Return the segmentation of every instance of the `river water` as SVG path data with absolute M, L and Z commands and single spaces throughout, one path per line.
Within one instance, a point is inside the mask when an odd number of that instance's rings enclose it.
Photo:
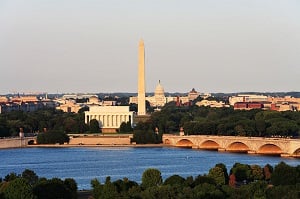
M 269 164 L 273 166 L 283 161 L 290 165 L 295 166 L 300 164 L 300 159 L 253 155 L 230 153 L 179 148 L 157 147 L 152 148 L 142 147 L 76 147 L 72 148 L 24 148 L 0 150 L 0 177 L 4 178 L 8 174 L 12 172 L 20 174 L 26 169 L 32 169 L 39 177 L 54 178 L 52 177 L 65 178 L 74 178 L 78 185 L 79 190 L 91 188 L 90 181 L 96 177 L 102 184 L 107 176 L 111 176 L 112 181 L 126 177 L 139 183 L 141 182 L 142 173 L 148 168 L 156 168 L 161 171 L 163 179 L 175 174 L 185 177 L 208 173 L 209 169 L 213 167 L 218 163 L 223 163 L 226 165 L 228 172 L 234 163 L 238 162 L 251 165 L 256 164 L 262 166 Z

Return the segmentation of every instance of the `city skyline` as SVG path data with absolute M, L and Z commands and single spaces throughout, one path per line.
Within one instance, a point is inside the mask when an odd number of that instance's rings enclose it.
M 280 1 L 237 0 L 195 1 L 184 2 L 178 1 L 133 1 L 125 2 L 120 0 L 106 1 L 43 1 L 29 0 L 25 2 L 16 0 L 3 0 L 0 4 L 0 23 L 2 27 L 0 34 L 0 94 L 30 92 L 64 93 L 137 92 L 138 42 L 141 38 L 145 41 L 145 68 L 146 92 L 153 92 L 159 79 L 167 92 L 187 92 L 194 88 L 200 92 L 212 93 L 221 92 L 268 92 L 299 91 L 300 61 L 300 3 L 294 0 Z

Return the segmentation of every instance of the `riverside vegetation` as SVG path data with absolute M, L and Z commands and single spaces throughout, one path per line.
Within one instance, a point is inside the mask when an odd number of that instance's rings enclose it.
M 224 199 L 228 198 L 237 199 L 250 199 L 254 198 L 267 199 L 297 199 L 300 195 L 300 165 L 295 167 L 287 165 L 283 161 L 273 167 L 267 164 L 263 168 L 257 165 L 251 165 L 235 163 L 228 173 L 225 165 L 221 163 L 210 169 L 208 174 L 200 175 L 196 177 L 191 176 L 186 178 L 176 175 L 171 176 L 163 180 L 160 171 L 154 168 L 146 169 L 142 175 L 142 180 L 140 184 L 127 178 L 116 180 L 113 183 L 108 175 L 104 183 L 100 183 L 96 178 L 91 180 L 90 199 L 113 199 L 117 198 L 132 199 L 194 199 L 198 198 L 211 199 Z M 77 185 L 73 179 L 69 178 L 63 180 L 57 178 L 47 179 L 42 177 L 38 177 L 33 171 L 27 169 L 21 174 L 10 173 L 0 181 L 0 199 L 59 199 L 73 199 L 80 198 L 80 194 L 78 194 Z
M 133 133 L 133 141 L 137 143 L 160 143 L 162 134 L 167 133 L 178 133 L 182 126 L 186 135 L 206 135 L 239 136 L 276 137 L 280 137 L 299 138 L 300 126 L 300 112 L 294 112 L 290 111 L 282 112 L 262 110 L 256 109 L 247 111 L 241 110 L 233 110 L 233 108 L 214 108 L 193 106 L 181 107 L 177 107 L 172 101 L 163 107 L 160 112 L 153 112 L 148 121 L 138 123 L 133 129 L 129 123 L 122 123 L 119 129 L 119 133 Z M 44 135 L 40 134 L 38 138 L 38 143 L 63 143 L 69 141 L 65 134 L 72 133 L 101 133 L 101 129 L 99 129 L 99 124 L 97 120 L 91 120 L 89 125 L 84 123 L 84 112 L 88 108 L 83 108 L 77 113 L 66 113 L 53 109 L 41 110 L 29 113 L 20 111 L 0 114 L 0 137 L 18 136 L 19 128 L 23 128 L 25 133 L 34 133 L 48 131 L 56 133 Z M 157 127 L 158 133 L 154 131 Z

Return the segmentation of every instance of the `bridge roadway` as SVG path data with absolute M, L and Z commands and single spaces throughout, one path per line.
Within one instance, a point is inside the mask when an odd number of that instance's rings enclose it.
M 167 145 L 179 147 L 185 147 L 198 149 L 223 151 L 244 153 L 253 154 L 276 155 L 284 157 L 295 157 L 300 158 L 300 139 L 274 138 L 252 137 L 230 136 L 223 136 L 201 135 L 195 135 L 181 136 L 177 135 L 163 134 L 163 143 Z

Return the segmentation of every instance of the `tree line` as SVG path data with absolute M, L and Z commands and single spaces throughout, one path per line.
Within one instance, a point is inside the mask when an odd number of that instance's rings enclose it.
M 239 163 L 235 163 L 229 171 L 223 163 L 218 163 L 206 174 L 195 176 L 183 177 L 175 174 L 163 180 L 161 172 L 157 169 L 153 168 L 149 168 L 144 171 L 142 175 L 141 184 L 125 178 L 114 181 L 108 176 L 103 184 L 96 178 L 91 180 L 91 198 L 98 199 L 112 199 L 116 198 L 129 199 L 155 199 L 159 198 L 168 199 L 196 199 L 200 198 L 215 199 L 224 199 L 228 198 L 237 199 L 254 198 L 269 199 L 288 199 L 299 198 L 300 194 L 300 165 L 294 167 L 281 162 L 273 167 L 267 163 L 264 167 Z M 22 174 L 11 173 L 0 179 L 0 199 L 55 199 L 59 198 L 64 199 L 75 199 L 78 197 L 76 181 L 70 177 L 63 180 L 58 178 L 47 179 L 42 177 L 38 177 L 32 170 L 25 169 Z
M 283 112 L 264 110 L 257 109 L 249 110 L 233 110 L 233 108 L 213 108 L 201 106 L 178 107 L 172 102 L 163 107 L 160 112 L 154 112 L 151 116 L 151 121 L 153 128 L 157 126 L 162 133 L 177 133 L 182 126 L 186 135 L 211 135 L 234 136 L 248 136 L 269 137 L 273 136 L 286 137 L 299 137 L 300 127 L 300 112 L 287 111 Z
M 148 121 L 138 123 L 132 128 L 130 122 L 122 123 L 119 129 L 119 133 L 133 133 L 134 141 L 138 143 L 160 143 L 162 134 L 167 133 L 178 133 L 182 126 L 186 135 L 211 135 L 234 136 L 285 137 L 299 138 L 300 132 L 300 112 L 287 111 L 283 112 L 255 109 L 247 111 L 245 110 L 233 110 L 233 108 L 221 108 L 199 107 L 195 105 L 177 107 L 173 101 L 163 106 L 160 112 L 153 112 Z M 65 113 L 61 111 L 53 109 L 41 110 L 33 112 L 23 112 L 19 111 L 0 114 L 0 137 L 17 136 L 19 132 L 19 128 L 23 128 L 25 133 L 34 133 L 48 131 L 59 131 L 66 134 L 71 133 L 100 133 L 101 131 L 97 120 L 91 120 L 89 125 L 85 124 L 84 115 L 84 109 L 80 110 L 79 113 Z
M 300 194 L 300 165 L 295 167 L 287 165 L 283 161 L 274 167 L 268 164 L 263 167 L 256 165 L 252 165 L 235 163 L 228 173 L 225 165 L 221 163 L 210 169 L 208 174 L 200 175 L 196 177 L 191 176 L 186 178 L 177 175 L 173 175 L 163 180 L 160 171 L 154 168 L 150 168 L 144 171 L 141 184 L 131 181 L 127 178 L 117 180 L 113 182 L 109 176 L 102 185 L 96 178 L 91 181 L 93 198 L 97 199 L 110 198 L 159 199 L 157 198 L 170 199 L 196 199 L 200 198 L 209 199 L 224 199 L 228 198 L 235 199 L 249 199 L 253 198 L 268 199 L 285 199 L 299 198 Z
M 45 110 L 40 110 L 32 112 L 12 111 L 14 112 L 4 113 L 0 114 L 0 137 L 18 136 L 20 128 L 23 128 L 24 133 L 37 133 L 51 130 L 60 131 L 67 133 L 75 132 L 82 133 L 89 131 L 89 126 L 85 123 L 83 110 L 78 113 L 65 113 L 60 110 L 52 109 L 43 109 Z
M 77 184 L 75 180 L 71 178 L 67 178 L 63 180 L 58 178 L 49 179 L 42 177 L 38 177 L 34 171 L 26 169 L 21 174 L 11 173 L 5 176 L 4 179 L 0 178 L 0 199 L 77 199 Z

